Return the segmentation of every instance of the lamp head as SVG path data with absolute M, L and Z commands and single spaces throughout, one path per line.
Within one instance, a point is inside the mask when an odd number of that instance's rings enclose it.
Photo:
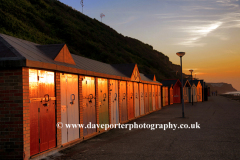
M 176 53 L 179 57 L 183 57 L 185 54 L 185 52 L 178 52 Z
M 188 70 L 192 73 L 194 70 L 192 69 Z

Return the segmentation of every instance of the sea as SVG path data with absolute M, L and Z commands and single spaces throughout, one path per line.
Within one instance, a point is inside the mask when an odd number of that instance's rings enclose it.
M 229 94 L 237 96 L 240 96 L 240 91 L 235 91 L 233 92 L 227 92 L 224 94 Z

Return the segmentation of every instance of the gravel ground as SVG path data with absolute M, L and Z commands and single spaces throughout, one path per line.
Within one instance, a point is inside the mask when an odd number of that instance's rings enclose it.
M 73 160 L 82 159 L 95 159 L 99 160 L 106 159 L 122 159 L 165 159 L 204 159 L 209 160 L 214 159 L 218 160 L 223 159 L 229 160 L 232 159 L 240 159 L 240 102 L 236 101 L 220 96 L 214 96 L 209 98 L 209 101 L 196 103 L 192 106 L 190 103 L 185 104 L 185 114 L 186 118 L 181 118 L 181 104 L 175 104 L 165 107 L 161 110 L 128 123 L 131 124 L 135 123 L 140 124 L 178 124 L 178 126 L 181 124 L 200 124 L 200 129 L 182 129 L 178 128 L 175 130 L 169 128 L 165 130 L 161 129 L 149 130 L 151 129 L 135 129 L 131 130 L 125 129 L 113 129 L 105 133 L 61 151 L 44 159 L 48 160 L 57 159 L 55 160 L 65 159 Z

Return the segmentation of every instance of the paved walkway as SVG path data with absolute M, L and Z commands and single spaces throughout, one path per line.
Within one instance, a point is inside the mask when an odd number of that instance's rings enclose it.
M 136 122 L 138 124 L 144 123 L 151 124 L 162 124 L 171 122 L 173 124 L 193 124 L 197 122 L 200 124 L 201 129 L 178 129 L 174 130 L 170 129 L 165 130 L 159 129 L 152 131 L 148 129 L 135 129 L 130 131 L 127 129 L 113 129 L 108 132 L 64 150 L 45 159 L 95 159 L 99 160 L 104 159 L 158 159 L 206 159 L 204 160 L 212 159 L 218 160 L 223 159 L 229 160 L 232 159 L 240 159 L 240 102 L 232 100 L 219 96 L 214 97 L 210 97 L 208 102 L 195 103 L 193 106 L 190 104 L 185 104 L 185 114 L 187 118 L 181 118 L 181 104 L 176 104 L 165 107 L 161 110 L 136 120 L 130 123 Z

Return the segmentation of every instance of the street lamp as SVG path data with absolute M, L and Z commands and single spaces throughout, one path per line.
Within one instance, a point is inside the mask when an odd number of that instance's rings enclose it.
M 184 106 L 183 93 L 183 80 L 182 67 L 182 58 L 185 54 L 185 52 L 177 52 L 176 54 L 180 57 L 181 71 L 181 81 L 182 85 L 181 83 L 182 91 L 181 90 L 182 97 L 182 118 L 184 118 Z
M 193 86 L 192 76 L 192 72 L 195 70 L 191 69 L 189 70 L 191 73 L 191 86 L 192 98 L 192 106 L 193 104 L 193 91 L 192 84 Z

